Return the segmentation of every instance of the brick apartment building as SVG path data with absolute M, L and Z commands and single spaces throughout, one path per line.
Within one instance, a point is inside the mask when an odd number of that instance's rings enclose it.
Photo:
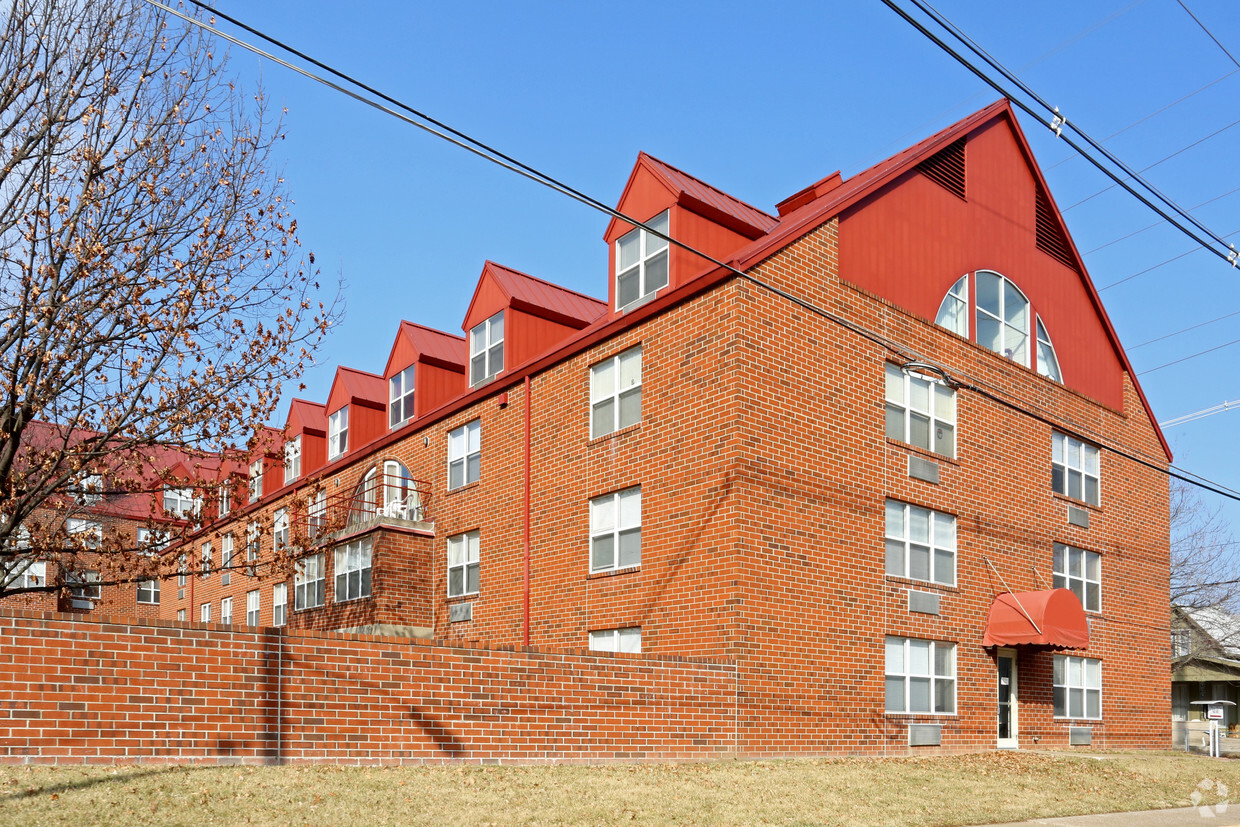
M 458 335 L 402 322 L 386 363 L 372 372 L 341 367 L 325 402 L 292 402 L 286 422 L 250 460 L 248 485 L 223 506 L 208 494 L 209 523 L 183 552 L 190 563 L 176 589 L 165 583 L 160 609 L 164 618 L 430 638 L 447 643 L 717 658 L 735 664 L 737 751 L 750 756 L 884 751 L 922 745 L 947 749 L 1169 745 L 1167 446 L 1008 104 L 1002 100 L 848 180 L 834 173 L 763 212 L 648 155 L 639 156 L 617 209 L 731 266 L 724 268 L 617 219 L 606 227 L 608 300 L 591 298 L 487 261 Z M 266 562 L 288 543 L 306 550 L 288 580 Z

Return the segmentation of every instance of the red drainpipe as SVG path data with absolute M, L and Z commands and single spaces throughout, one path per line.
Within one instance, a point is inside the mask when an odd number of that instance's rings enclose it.
M 523 609 L 523 645 L 527 648 L 530 644 L 530 569 L 531 493 L 531 388 L 530 377 L 528 373 L 524 379 L 525 405 L 524 451 L 524 544 Z

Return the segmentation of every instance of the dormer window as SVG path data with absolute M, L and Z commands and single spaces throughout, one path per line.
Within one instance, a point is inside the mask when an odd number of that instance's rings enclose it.
M 328 431 L 328 460 L 332 461 L 344 455 L 348 447 L 348 419 L 349 407 L 345 406 L 329 416 Z
M 248 480 L 249 502 L 256 502 L 262 497 L 263 491 L 263 460 L 261 458 L 250 464 Z
M 164 509 L 167 514 L 179 518 L 184 518 L 197 513 L 197 504 L 194 497 L 192 488 L 164 487 Z
M 637 228 L 622 236 L 616 243 L 616 309 L 624 309 L 656 294 L 658 290 L 667 285 L 669 280 L 669 245 L 668 241 L 641 228 Z M 645 223 L 652 228 L 665 235 L 669 235 L 669 212 L 665 211 Z
M 980 344 L 1055 381 L 1062 381 L 1056 353 L 1041 317 L 1033 313 L 1029 300 L 1011 280 L 995 272 L 982 270 L 975 273 L 974 315 L 974 338 Z M 954 284 L 942 301 L 936 317 L 936 324 L 969 339 L 969 277 L 966 273 Z
M 390 392 L 389 415 L 389 428 L 395 428 L 414 418 L 414 377 L 415 367 L 411 365 L 390 378 L 389 383 Z
M 284 449 L 284 481 L 286 485 L 301 476 L 301 439 L 300 435 L 285 442 Z
M 496 376 L 504 367 L 504 312 L 501 311 L 470 330 L 470 385 L 476 386 Z

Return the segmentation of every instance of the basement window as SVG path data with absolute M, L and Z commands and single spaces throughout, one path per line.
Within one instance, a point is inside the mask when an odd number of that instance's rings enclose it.
M 599 630 L 592 630 L 589 634 L 589 647 L 591 651 L 628 653 L 641 653 L 641 627 L 627 627 L 622 628 Z
M 616 244 L 616 308 L 622 309 L 635 304 L 667 285 L 669 281 L 669 241 L 641 228 L 637 228 L 619 238 Z M 645 222 L 648 226 L 664 235 L 669 235 L 670 220 L 668 210 Z

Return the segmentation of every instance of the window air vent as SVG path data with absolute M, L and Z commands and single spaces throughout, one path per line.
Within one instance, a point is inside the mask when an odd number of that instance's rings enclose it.
M 1069 744 L 1073 746 L 1088 746 L 1092 745 L 1092 727 L 1081 727 L 1073 726 L 1069 728 Z
M 909 590 L 908 595 L 908 608 L 910 612 L 914 612 L 935 615 L 940 615 L 940 595 L 932 592 L 925 592 Z
M 1090 526 L 1089 512 L 1085 509 L 1068 504 L 1067 509 L 1068 522 L 1072 525 L 1088 529 Z
M 941 724 L 909 724 L 909 746 L 941 746 Z
M 920 457 L 910 456 L 908 463 L 908 473 L 911 478 L 922 480 L 934 484 L 939 484 L 939 467 L 937 463 Z
M 458 603 L 449 605 L 449 623 L 472 621 L 472 609 L 473 603 Z
M 1049 198 L 1041 188 L 1038 188 L 1035 200 L 1036 224 L 1036 247 L 1065 265 L 1075 269 L 1075 265 L 1068 242 L 1054 216 Z
M 960 198 L 965 198 L 965 138 L 960 138 L 917 166 L 917 170 Z

